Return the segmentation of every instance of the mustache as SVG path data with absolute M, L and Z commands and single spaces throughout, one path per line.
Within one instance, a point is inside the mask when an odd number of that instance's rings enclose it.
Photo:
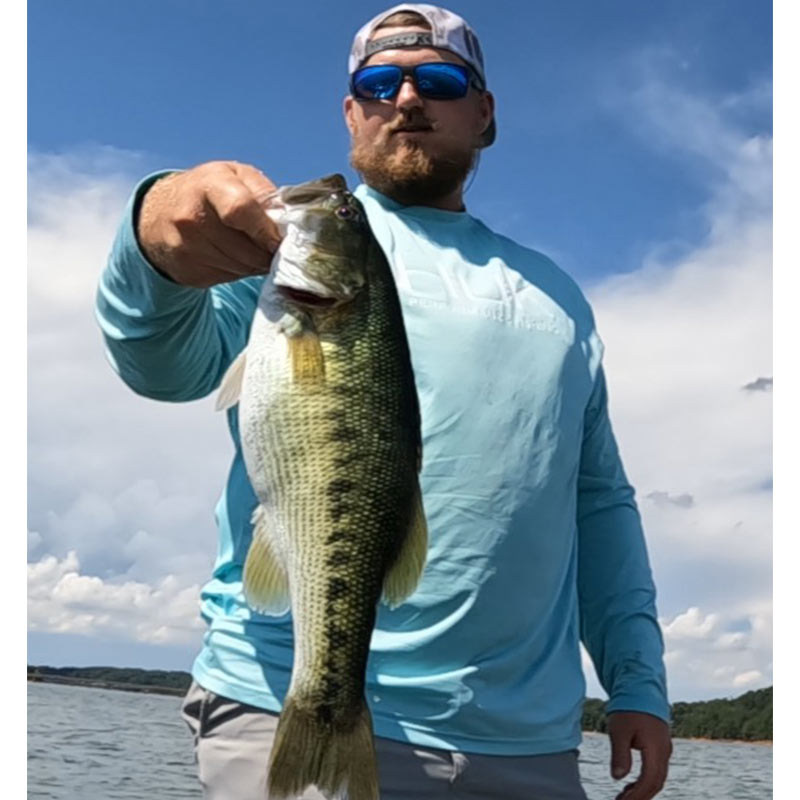
M 385 127 L 387 137 L 400 130 L 406 131 L 427 130 L 436 130 L 436 124 L 420 114 L 408 116 L 401 116 L 397 117 L 388 123 Z

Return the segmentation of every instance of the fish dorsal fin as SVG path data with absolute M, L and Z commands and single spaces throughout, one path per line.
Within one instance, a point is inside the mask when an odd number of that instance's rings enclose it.
M 242 350 L 229 367 L 226 372 L 222 380 L 215 407 L 217 411 L 225 410 L 236 404 L 239 400 L 245 371 L 246 359 L 246 350 Z
M 280 553 L 280 544 L 276 537 L 273 522 L 263 506 L 259 505 L 254 512 L 252 521 L 254 525 L 252 542 L 245 562 L 243 581 L 245 598 L 249 605 L 260 613 L 277 616 L 285 614 L 289 609 L 290 605 L 288 579 L 285 562 Z
M 418 482 L 415 487 L 412 503 L 412 512 L 408 531 L 395 561 L 385 576 L 383 588 L 382 601 L 391 608 L 397 607 L 413 593 L 418 584 L 424 568 L 427 554 L 427 525 Z

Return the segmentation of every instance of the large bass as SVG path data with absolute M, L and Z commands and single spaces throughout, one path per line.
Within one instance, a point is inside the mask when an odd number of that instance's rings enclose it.
M 267 211 L 286 232 L 260 296 L 246 350 L 233 362 L 224 379 L 217 407 L 228 408 L 237 402 L 242 449 L 250 480 L 260 502 L 253 516 L 253 538 L 244 569 L 244 594 L 250 606 L 262 614 L 283 614 L 291 607 L 294 635 L 294 665 L 270 757 L 268 782 L 270 797 L 293 797 L 314 783 L 324 794 L 358 800 L 377 800 L 378 786 L 371 718 L 364 697 L 365 670 L 378 600 L 396 607 L 415 590 L 426 560 L 427 532 L 418 479 L 421 457 L 420 413 L 400 304 L 388 263 L 369 228 L 364 212 L 340 174 L 279 190 Z

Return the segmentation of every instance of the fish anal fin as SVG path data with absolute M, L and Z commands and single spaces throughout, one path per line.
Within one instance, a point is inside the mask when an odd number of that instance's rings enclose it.
M 285 565 L 278 552 L 277 543 L 270 518 L 263 506 L 259 505 L 253 515 L 253 538 L 245 563 L 243 580 L 245 599 L 252 608 L 263 614 L 279 616 L 286 613 L 290 606 L 288 578 Z
M 427 526 L 420 488 L 416 483 L 412 503 L 412 512 L 408 531 L 396 559 L 385 576 L 381 600 L 391 608 L 397 607 L 411 595 L 417 587 L 424 568 L 427 554 Z
M 243 350 L 234 360 L 227 370 L 222 380 L 215 407 L 217 411 L 228 409 L 237 403 L 240 397 L 245 370 L 246 362 L 246 350 Z

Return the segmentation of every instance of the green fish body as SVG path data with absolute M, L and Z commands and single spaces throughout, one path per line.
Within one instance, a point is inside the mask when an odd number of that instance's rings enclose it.
M 247 348 L 225 375 L 219 405 L 226 408 L 238 400 L 241 443 L 249 477 L 260 503 L 253 516 L 253 539 L 244 568 L 244 593 L 249 604 L 260 613 L 283 614 L 291 607 L 294 630 L 294 665 L 270 759 L 268 784 L 271 798 L 293 797 L 312 784 L 331 797 L 346 795 L 350 800 L 378 800 L 378 787 L 371 719 L 364 697 L 365 671 L 378 600 L 395 607 L 414 591 L 425 563 L 427 532 L 418 479 L 421 457 L 419 406 L 399 300 L 388 263 L 367 225 L 365 215 L 339 175 L 279 191 L 288 233 L 262 289 Z

